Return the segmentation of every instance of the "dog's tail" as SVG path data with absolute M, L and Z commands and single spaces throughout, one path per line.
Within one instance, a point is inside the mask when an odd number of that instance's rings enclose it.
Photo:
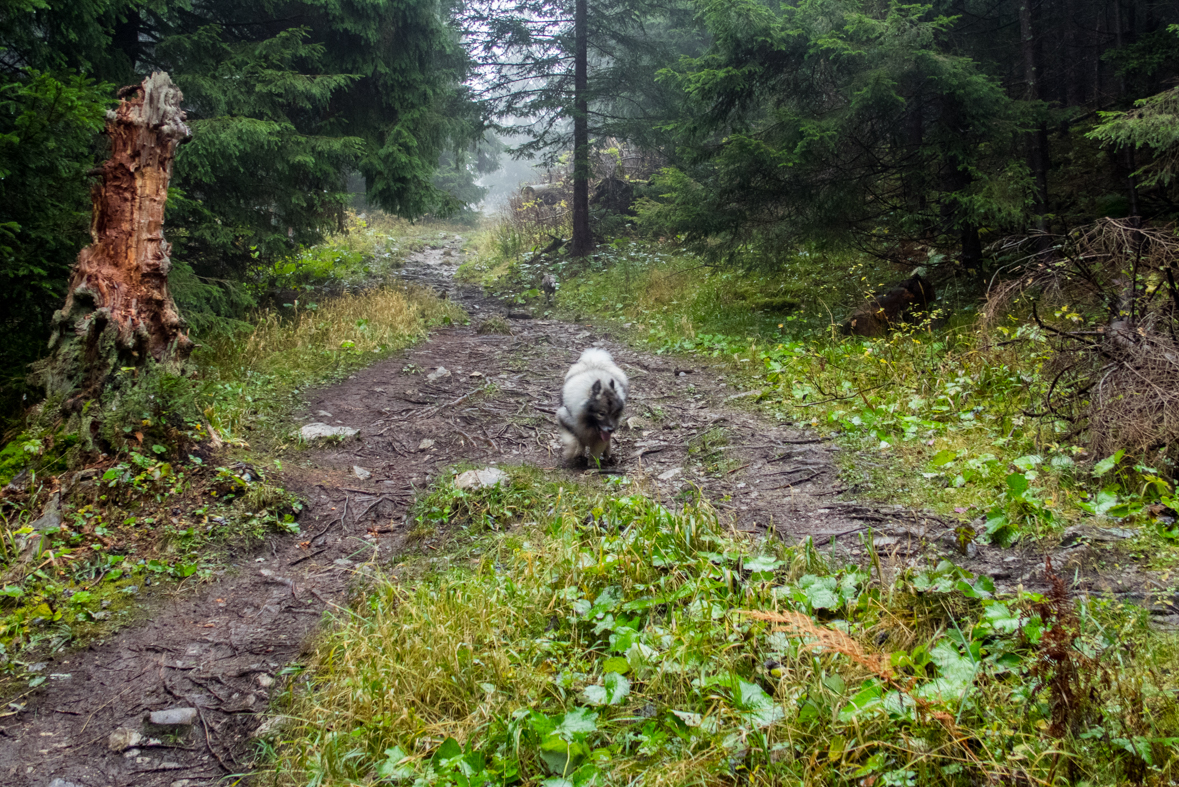
M 613 358 L 609 352 L 600 348 L 589 348 L 584 351 L 579 358 L 578 363 L 593 367 L 603 367 L 607 365 L 614 365 Z

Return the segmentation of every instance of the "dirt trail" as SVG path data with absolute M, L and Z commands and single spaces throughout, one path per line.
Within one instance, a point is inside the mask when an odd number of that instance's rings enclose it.
M 841 560 L 861 560 L 861 535 L 871 529 L 876 544 L 891 565 L 924 558 L 930 544 L 952 540 L 952 525 L 929 516 L 843 501 L 832 447 L 812 434 L 741 408 L 743 396 L 710 367 L 634 351 L 598 328 L 544 319 L 509 319 L 513 335 L 477 333 L 477 327 L 492 313 L 515 314 L 510 308 L 452 281 L 462 253 L 458 236 L 444 245 L 415 254 L 403 272 L 404 279 L 443 291 L 467 307 L 473 323 L 436 331 L 426 342 L 315 394 L 302 420 L 356 427 L 361 434 L 344 443 L 298 455 L 285 481 L 308 499 L 300 537 L 274 537 L 215 584 L 173 596 L 149 621 L 81 652 L 61 654 L 44 671 L 57 676 L 28 696 L 13 698 L 0 721 L 0 785 L 103 787 L 119 785 L 201 786 L 249 769 L 254 749 L 251 733 L 264 721 L 269 698 L 281 683 L 280 669 L 297 658 L 330 604 L 343 602 L 353 575 L 396 553 L 409 531 L 405 513 L 414 493 L 455 462 L 560 467 L 552 420 L 564 371 L 586 346 L 606 347 L 631 377 L 630 428 L 620 431 L 614 471 L 623 472 L 672 505 L 699 488 L 738 529 L 754 533 L 772 528 L 790 542 L 811 537 Z M 120 726 L 142 731 L 146 712 L 181 706 L 199 708 L 196 724 L 165 744 L 113 753 L 107 742 Z M 1002 582 L 1030 581 L 1042 558 L 984 549 L 972 560 Z M 565 473 L 596 472 L 582 465 Z

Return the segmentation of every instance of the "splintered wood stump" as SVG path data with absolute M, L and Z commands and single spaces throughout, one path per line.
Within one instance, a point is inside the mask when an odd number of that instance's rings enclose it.
M 109 112 L 105 131 L 111 142 L 111 156 L 101 169 L 101 181 L 93 190 L 92 244 L 81 251 L 74 266 L 65 303 L 54 316 L 49 346 L 53 354 L 39 369 L 48 397 L 60 396 L 66 411 L 77 412 L 85 402 L 99 397 L 115 371 L 152 362 L 181 365 L 193 347 L 168 289 L 171 245 L 164 240 L 163 221 L 168 186 L 177 147 L 190 136 L 180 104 L 182 95 L 165 72 L 156 72 L 140 84 L 120 89 L 118 108 Z

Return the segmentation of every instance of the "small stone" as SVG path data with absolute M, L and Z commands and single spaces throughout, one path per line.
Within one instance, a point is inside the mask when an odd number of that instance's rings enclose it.
M 420 443 L 418 447 L 419 451 L 427 450 L 431 448 L 435 445 L 435 441 L 433 439 L 425 438 Z
M 60 491 L 51 496 L 42 516 L 31 524 L 32 529 L 38 532 L 53 532 L 59 530 L 63 520 L 61 510 Z
M 325 410 L 318 410 L 315 414 L 316 417 L 325 418 L 332 418 L 333 414 Z
M 1110 540 L 1120 540 L 1132 538 L 1137 535 L 1137 531 L 1124 528 L 1105 528 L 1100 532 Z
M 331 426 L 318 421 L 304 426 L 299 431 L 299 435 L 304 441 L 309 442 L 326 438 L 346 438 L 351 437 L 359 433 L 359 429 L 345 426 Z
M 193 725 L 199 716 L 196 708 L 188 707 L 178 707 L 149 713 L 148 720 L 150 724 L 159 727 L 184 727 Z
M 275 681 L 273 677 L 265 673 L 259 673 L 256 677 L 257 682 L 261 688 L 268 688 L 273 686 Z
M 1081 525 L 1076 525 L 1066 529 L 1062 535 L 1061 546 L 1066 548 L 1075 546 L 1085 542 L 1110 543 L 1134 537 L 1138 531 L 1122 528 L 1097 528 Z
M 454 482 L 455 488 L 464 490 L 469 489 L 478 489 L 498 486 L 508 479 L 507 474 L 501 470 L 492 467 L 475 470 L 469 470 L 457 476 Z
M 667 481 L 672 479 L 682 473 L 682 468 L 678 467 L 667 470 L 658 476 L 659 480 Z
M 480 378 L 484 377 L 483 373 L 476 371 L 470 373 L 469 377 L 474 378 Z
M 251 738 L 259 739 L 267 737 L 274 734 L 286 720 L 285 716 L 277 715 L 265 719 L 250 735 Z
M 142 740 L 142 736 L 138 731 L 125 727 L 119 727 L 108 737 L 108 746 L 111 751 L 116 752 L 121 752 L 134 747 Z
M 353 475 L 360 480 L 367 480 L 372 477 L 372 472 L 364 468 L 357 465 L 354 465 L 352 469 Z
M 427 375 L 427 380 L 432 381 L 436 381 L 436 380 L 451 376 L 451 372 L 441 365 L 432 372 Z
M 21 561 L 26 562 L 34 560 L 40 557 L 48 543 L 46 537 L 36 532 L 32 532 L 22 536 L 18 536 L 17 547 L 20 553 L 20 557 Z
M 5 486 L 5 491 L 12 492 L 19 492 L 27 489 L 31 478 L 30 472 L 26 469 L 21 471 Z
M 55 778 L 49 782 L 48 787 L 81 787 L 81 786 L 60 778 Z
M 650 429 L 653 425 L 653 423 L 647 419 L 639 416 L 634 416 L 625 420 L 628 428 L 635 430 L 643 430 Z

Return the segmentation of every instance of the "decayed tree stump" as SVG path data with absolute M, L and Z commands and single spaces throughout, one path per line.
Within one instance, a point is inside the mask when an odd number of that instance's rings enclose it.
M 65 303 L 54 316 L 49 346 L 53 353 L 37 370 L 50 400 L 57 398 L 67 412 L 78 412 L 86 401 L 99 398 L 114 372 L 127 367 L 140 368 L 151 362 L 180 365 L 193 347 L 168 289 L 171 245 L 163 237 L 163 219 L 168 186 L 177 147 L 190 136 L 180 104 L 182 95 L 165 72 L 156 72 L 140 84 L 120 89 L 118 108 L 109 112 L 106 133 L 111 141 L 111 156 L 101 169 L 102 180 L 93 189 L 92 244 L 81 251 L 74 266 Z

